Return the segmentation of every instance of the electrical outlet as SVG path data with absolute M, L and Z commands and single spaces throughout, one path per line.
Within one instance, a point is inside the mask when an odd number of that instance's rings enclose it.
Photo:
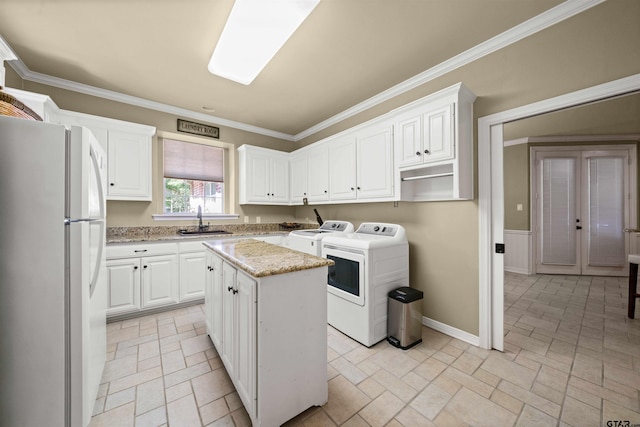
M 248 223 L 249 221 L 249 216 L 244 216 L 244 223 Z
M 516 207 L 517 211 L 523 211 L 523 204 L 517 204 Z
M 260 216 L 256 216 L 256 223 L 259 224 L 261 223 L 261 218 Z

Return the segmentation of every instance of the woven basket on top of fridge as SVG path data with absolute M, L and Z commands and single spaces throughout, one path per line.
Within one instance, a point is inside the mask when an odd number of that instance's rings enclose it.
M 32 110 L 25 105 L 14 97 L 13 96 L 2 91 L 0 86 L 0 115 L 4 115 L 32 120 L 42 121 L 42 118 Z

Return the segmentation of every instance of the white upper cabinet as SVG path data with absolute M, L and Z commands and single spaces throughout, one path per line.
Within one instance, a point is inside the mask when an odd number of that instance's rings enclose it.
M 358 201 L 377 201 L 381 199 L 390 200 L 395 196 L 394 187 L 393 126 L 389 123 L 383 123 L 362 129 L 357 135 L 357 148 L 356 169 L 357 183 L 356 188 Z
M 151 138 L 145 135 L 109 130 L 108 135 L 108 179 L 107 200 L 151 200 Z
M 455 156 L 455 143 L 453 125 L 453 113 L 455 109 L 455 104 L 447 104 L 426 112 L 414 111 L 402 114 L 397 121 L 397 140 L 399 147 L 399 166 L 403 167 L 436 162 L 451 159 Z
M 154 127 L 64 110 L 60 110 L 56 115 L 57 120 L 60 124 L 69 125 L 83 126 L 89 129 L 100 143 L 107 154 L 108 162 L 107 191 L 107 200 L 148 201 L 152 200 L 152 137 L 155 133 Z
M 386 199 L 391 200 L 394 195 L 393 144 L 393 138 L 392 126 L 389 122 L 370 124 L 355 131 L 341 136 L 329 142 L 330 201 L 348 201 L 352 202 L 375 201 L 379 199 Z
M 461 83 L 454 85 L 393 111 L 395 126 L 396 182 L 400 181 L 400 200 L 411 201 L 466 200 L 473 199 L 473 104 L 476 96 Z
M 289 154 L 284 152 L 246 145 L 238 147 L 239 157 L 239 184 L 240 204 L 289 204 Z
M 290 153 L 275 152 L 288 157 L 291 172 L 288 187 L 290 191 L 289 205 L 308 204 L 398 201 L 473 200 L 473 106 L 476 96 L 461 82 L 364 123 Z M 242 152 L 253 150 L 274 151 L 256 147 L 244 146 L 239 148 L 241 161 L 240 174 L 240 203 L 273 204 L 286 204 L 284 198 L 276 200 L 273 195 L 272 161 L 265 158 L 257 160 L 248 168 Z
M 308 203 L 324 202 L 329 200 L 329 156 L 328 145 L 325 143 L 320 143 L 310 148 L 307 152 L 307 172 L 307 183 Z
M 356 138 L 354 134 L 349 134 L 331 141 L 329 144 L 329 166 L 330 188 L 330 200 L 334 201 L 355 199 L 357 196 L 357 180 L 356 167 L 357 161 L 356 142 Z
M 290 186 L 290 190 L 291 204 L 295 205 L 299 205 L 303 204 L 304 199 L 307 198 L 308 176 L 308 157 L 306 152 L 298 150 L 299 151 L 292 154 L 290 160 L 290 171 L 291 175 Z
M 320 203 L 329 201 L 329 156 L 328 145 L 325 143 L 320 143 L 294 151 L 290 156 L 290 190 L 291 194 L 290 205 L 301 205 L 305 203 L 305 199 L 309 203 Z

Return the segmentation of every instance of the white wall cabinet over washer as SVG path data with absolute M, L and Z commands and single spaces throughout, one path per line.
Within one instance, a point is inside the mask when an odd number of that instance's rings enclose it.
M 239 158 L 239 194 L 240 204 L 289 204 L 289 153 L 248 145 L 244 145 L 238 148 Z
M 393 125 L 389 122 L 374 123 L 374 122 L 358 128 L 356 131 L 341 135 L 331 140 L 329 144 L 330 188 L 330 201 L 357 202 L 393 200 L 394 194 Z
M 131 313 L 144 309 L 174 304 L 179 300 L 178 289 L 179 273 L 178 248 L 176 243 L 150 243 L 148 244 L 116 245 L 107 246 L 107 260 L 106 264 L 108 275 L 107 287 L 108 291 L 107 316 Z
M 152 200 L 152 138 L 155 133 L 155 127 L 133 123 L 64 110 L 60 110 L 56 115 L 58 121 L 62 124 L 83 126 L 89 128 L 104 148 L 108 158 L 107 195 L 107 200 L 148 201 Z
M 328 144 L 324 142 L 320 142 L 307 147 L 302 148 L 293 152 L 290 156 L 291 174 L 290 184 L 291 190 L 291 205 L 303 205 L 305 197 L 309 203 L 320 203 L 329 201 L 330 197 L 329 190 L 330 185 L 329 178 L 329 153 Z
M 400 182 L 400 200 L 410 201 L 473 200 L 473 103 L 476 97 L 465 85 L 459 83 L 392 111 L 395 131 L 396 182 Z

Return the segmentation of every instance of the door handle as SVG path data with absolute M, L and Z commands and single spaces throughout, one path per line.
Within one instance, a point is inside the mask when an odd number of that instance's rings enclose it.
M 581 230 L 582 228 L 582 226 L 576 226 L 576 230 Z

